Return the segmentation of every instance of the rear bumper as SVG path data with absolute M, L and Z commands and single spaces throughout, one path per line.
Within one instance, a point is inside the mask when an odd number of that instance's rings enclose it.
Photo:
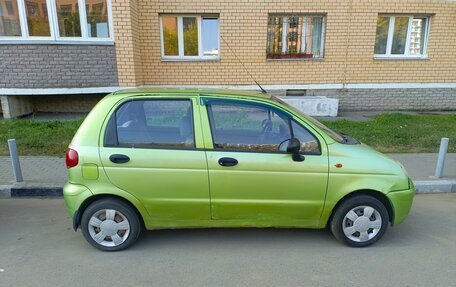
M 66 183 L 63 188 L 63 194 L 67 209 L 68 213 L 73 219 L 73 229 L 76 230 L 79 225 L 79 215 L 80 215 L 78 211 L 82 203 L 88 198 L 93 195 L 91 191 L 84 185 L 73 184 L 71 183 Z
M 396 191 L 388 193 L 387 196 L 391 203 L 393 207 L 394 213 L 393 225 L 399 224 L 405 220 L 411 209 L 415 193 L 415 189 L 412 183 L 409 189 L 400 191 Z

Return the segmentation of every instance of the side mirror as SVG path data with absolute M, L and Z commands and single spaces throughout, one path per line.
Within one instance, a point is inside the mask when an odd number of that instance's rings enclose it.
M 293 161 L 296 161 L 301 162 L 305 160 L 304 156 L 299 153 L 301 148 L 301 144 L 299 140 L 296 138 L 291 138 L 288 143 L 287 149 L 286 150 L 287 152 L 292 154 L 292 157 Z
M 294 153 L 299 153 L 300 149 L 300 141 L 296 138 L 293 138 L 289 139 L 286 151 L 289 153 L 296 154 Z

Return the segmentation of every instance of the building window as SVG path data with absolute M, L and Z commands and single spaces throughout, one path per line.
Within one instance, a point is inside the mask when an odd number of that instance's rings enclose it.
M 404 15 L 388 16 L 379 15 L 377 19 L 377 25 L 375 46 L 374 51 L 375 57 L 381 58 L 386 57 L 394 58 L 397 57 L 406 57 L 415 58 L 426 57 L 426 54 L 430 21 L 430 17 L 420 16 L 406 16 Z
M 17 3 L 13 0 L 0 0 L 0 37 L 14 37 L 21 36 L 21 29 L 19 16 L 18 11 Z
M 46 0 L 25 0 L 25 5 L 26 17 L 28 32 L 29 36 L 34 37 L 50 37 L 51 35 L 50 25 L 47 11 L 48 9 L 46 4 Z
M 87 27 L 88 37 L 93 38 L 109 38 L 109 26 L 108 15 L 107 0 L 85 0 L 86 6 L 87 23 Z
M 162 57 L 166 60 L 207 60 L 219 58 L 219 21 L 218 16 L 185 15 L 181 16 L 171 15 L 162 15 L 160 18 L 162 49 Z
M 322 15 L 269 15 L 268 19 L 267 40 L 267 59 L 288 59 L 311 58 L 324 58 L 324 52 L 325 24 L 326 17 Z
M 47 43 L 58 42 L 78 43 L 85 42 L 91 43 L 98 42 L 113 42 L 112 32 L 110 0 L 0 0 L 0 43 L 17 42 L 31 42 L 38 41 Z
M 59 35 L 62 37 L 81 37 L 82 35 L 81 33 L 80 16 L 78 4 L 78 0 L 70 0 L 72 1 L 64 0 L 55 0 L 56 2 L 57 15 L 59 31 Z

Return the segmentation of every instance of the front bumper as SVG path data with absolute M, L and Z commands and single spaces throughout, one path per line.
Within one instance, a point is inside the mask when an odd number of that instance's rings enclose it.
M 78 211 L 81 205 L 85 200 L 93 195 L 91 191 L 84 185 L 74 184 L 68 182 L 64 185 L 63 190 L 63 194 L 67 209 L 68 213 L 73 219 L 73 229 L 77 228 L 79 221 L 79 215 Z
M 394 212 L 393 226 L 399 224 L 405 220 L 411 209 L 415 193 L 415 189 L 412 182 L 410 185 L 410 189 L 398 191 L 391 192 L 386 195 L 392 204 Z

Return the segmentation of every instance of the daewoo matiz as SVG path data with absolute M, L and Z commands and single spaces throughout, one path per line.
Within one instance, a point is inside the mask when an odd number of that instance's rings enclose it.
M 337 239 L 351 246 L 359 247 L 368 246 L 381 238 L 389 224 L 394 225 L 401 223 L 410 211 L 414 195 L 414 187 L 401 164 L 348 136 L 334 131 L 273 96 L 244 92 L 205 90 L 128 90 L 113 93 L 100 101 L 87 117 L 73 139 L 66 154 L 69 181 L 64 187 L 64 197 L 76 231 L 79 226 L 88 243 L 102 250 L 111 251 L 125 249 L 133 244 L 143 229 L 211 227 L 274 227 L 329 228 Z

